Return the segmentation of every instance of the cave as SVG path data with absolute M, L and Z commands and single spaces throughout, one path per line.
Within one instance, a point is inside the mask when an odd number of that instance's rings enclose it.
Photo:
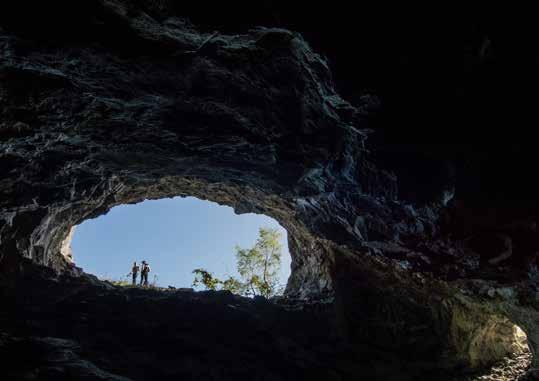
M 240 1 L 238 7 L 192 3 L 184 7 L 167 0 L 90 0 L 80 4 L 64 1 L 43 5 L 21 0 L 0 5 L 0 323 L 1 379 L 53 380 L 254 379 L 408 380 L 537 379 L 538 291 L 537 185 L 533 181 L 534 155 L 528 132 L 517 122 L 522 115 L 538 118 L 532 110 L 536 94 L 527 87 L 537 78 L 535 54 L 511 43 L 514 34 L 471 14 L 447 22 L 410 15 L 394 22 L 375 10 L 365 10 L 364 21 L 350 37 L 350 8 L 336 6 L 330 11 L 312 5 L 312 17 L 305 20 L 303 6 L 268 0 L 260 7 Z M 291 274 L 283 297 L 247 299 L 225 292 L 122 290 L 73 268 L 65 243 L 73 226 L 106 213 L 115 206 L 177 196 L 190 196 L 232 207 L 238 213 L 259 213 L 273 218 L 286 229 L 292 259 Z M 512 80 L 516 62 L 525 84 Z M 520 103 L 503 96 L 518 91 Z M 507 138 L 508 123 L 514 126 L 512 140 Z M 344 21 L 336 28 L 329 21 Z

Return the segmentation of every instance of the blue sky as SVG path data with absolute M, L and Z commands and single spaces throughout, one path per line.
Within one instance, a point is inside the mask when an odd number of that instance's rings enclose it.
M 75 263 L 86 271 L 99 277 L 118 280 L 125 279 L 131 268 L 133 261 L 140 263 L 143 259 L 150 263 L 152 270 L 149 277 L 150 283 L 157 274 L 157 284 L 161 286 L 191 287 L 193 279 L 192 269 L 204 268 L 218 276 L 237 275 L 235 263 L 235 246 L 252 247 L 257 239 L 259 227 L 277 227 L 282 233 L 283 252 L 280 277 L 281 283 L 286 284 L 290 271 L 290 259 L 285 230 L 273 219 L 263 215 L 251 214 L 236 215 L 232 208 L 190 197 L 185 198 L 177 197 L 171 199 L 149 200 L 133 205 L 122 205 L 114 208 L 107 214 L 98 218 L 85 221 L 76 228 L 72 243 L 73 254 Z

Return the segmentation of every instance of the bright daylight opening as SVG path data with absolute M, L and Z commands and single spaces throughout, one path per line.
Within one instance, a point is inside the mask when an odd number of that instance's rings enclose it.
M 140 287 L 144 260 L 149 266 L 148 287 L 211 289 L 228 289 L 235 293 L 251 296 L 256 295 L 274 296 L 283 292 L 290 273 L 291 260 L 287 242 L 287 232 L 273 219 L 264 215 L 252 214 L 236 215 L 232 208 L 191 197 L 176 197 L 171 199 L 147 200 L 138 204 L 117 206 L 103 216 L 85 221 L 75 228 L 71 244 L 75 264 L 86 272 L 119 285 L 132 286 L 134 261 L 139 268 L 136 272 L 136 284 Z

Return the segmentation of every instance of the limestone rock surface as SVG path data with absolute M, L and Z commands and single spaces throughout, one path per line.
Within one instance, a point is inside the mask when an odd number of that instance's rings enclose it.
M 536 352 L 539 344 L 537 302 L 537 215 L 533 200 L 496 197 L 489 191 L 484 203 L 465 185 L 479 173 L 495 171 L 481 154 L 458 149 L 471 162 L 471 170 L 447 162 L 454 151 L 383 140 L 376 115 L 385 106 L 375 94 L 364 94 L 350 102 L 338 95 L 347 69 L 339 72 L 336 84 L 329 60 L 315 51 L 301 33 L 275 26 L 245 25 L 233 18 L 219 23 L 192 4 L 182 8 L 170 1 L 93 0 L 37 5 L 27 1 L 0 4 L 0 279 L 4 327 L 0 346 L 5 353 L 35 352 L 35 363 L 11 363 L 13 376 L 47 380 L 55 376 L 103 379 L 151 379 L 147 372 L 158 372 L 162 378 L 205 376 L 210 379 L 239 378 L 246 369 L 264 379 L 283 379 L 287 369 L 302 380 L 324 373 L 327 379 L 355 379 L 363 373 L 374 379 L 439 379 L 485 368 L 514 354 L 522 338 L 514 334 L 516 325 L 527 334 L 527 342 Z M 113 289 L 74 268 L 67 244 L 74 225 L 101 215 L 117 205 L 174 196 L 193 196 L 232 206 L 237 213 L 255 212 L 273 217 L 288 230 L 293 269 L 283 302 L 260 305 L 228 295 L 161 293 Z M 150 342 L 161 346 L 162 359 L 153 363 L 152 350 L 130 337 L 147 328 Z M 215 315 L 225 328 L 205 332 L 200 323 Z M 170 313 L 154 322 L 151 312 L 160 306 Z M 326 46 L 308 30 L 304 30 L 317 46 Z M 129 363 L 141 361 L 140 369 L 129 371 Z M 403 152 L 415 153 L 396 165 Z M 273 361 L 271 367 L 261 361 L 267 354 Z M 221 18 L 235 14 L 231 7 Z

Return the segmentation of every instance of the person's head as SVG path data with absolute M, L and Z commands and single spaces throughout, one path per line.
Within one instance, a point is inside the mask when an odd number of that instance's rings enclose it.
M 138 265 L 137 264 L 136 260 L 134 263 L 134 266 Z

